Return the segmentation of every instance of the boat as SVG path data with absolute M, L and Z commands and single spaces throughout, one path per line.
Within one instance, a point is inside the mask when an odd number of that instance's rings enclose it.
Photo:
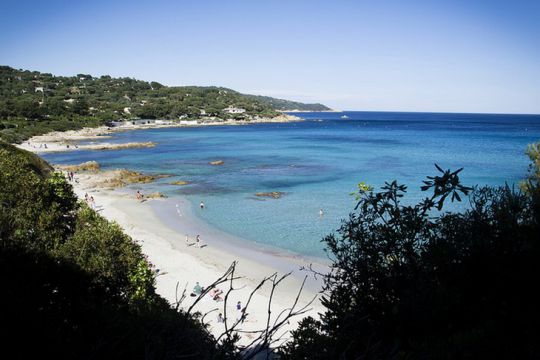
M 348 119 L 348 116 L 346 115 L 342 115 L 341 118 L 344 119 Z

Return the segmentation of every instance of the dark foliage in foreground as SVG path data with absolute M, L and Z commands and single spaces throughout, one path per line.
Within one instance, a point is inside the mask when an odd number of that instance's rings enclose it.
M 325 276 L 323 305 L 327 308 L 320 321 L 310 318 L 303 321 L 283 354 L 285 359 L 375 359 L 540 358 L 539 296 L 536 287 L 540 270 L 540 192 L 537 181 L 529 181 L 529 191 L 523 194 L 508 187 L 474 189 L 470 195 L 470 207 L 462 213 L 444 213 L 438 211 L 447 199 L 458 200 L 470 190 L 460 185 L 458 172 L 447 171 L 426 181 L 423 190 L 431 190 L 434 194 L 415 206 L 402 205 L 401 200 L 407 188 L 392 181 L 376 193 L 361 185 L 356 210 L 342 226 L 337 235 L 331 235 L 324 238 L 332 264 L 332 272 Z
M 138 245 L 115 224 L 110 223 L 86 206 L 77 203 L 70 184 L 62 177 L 51 172 L 50 166 L 32 154 L 17 149 L 0 141 L 0 282 L 2 291 L 0 298 L 0 336 L 3 354 L 11 354 L 15 358 L 90 359 L 232 359 L 238 357 L 234 343 L 218 344 L 195 315 L 173 308 L 155 293 L 155 276 Z

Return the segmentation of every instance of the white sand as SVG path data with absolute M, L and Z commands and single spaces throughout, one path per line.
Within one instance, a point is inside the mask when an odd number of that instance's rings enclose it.
M 239 241 L 228 234 L 221 233 L 198 220 L 187 209 L 187 201 L 183 202 L 182 216 L 178 217 L 179 232 L 164 224 L 151 206 L 166 203 L 162 199 L 152 199 L 142 202 L 138 201 L 133 194 L 129 196 L 124 192 L 101 189 L 94 187 L 101 174 L 77 173 L 77 182 L 73 183 L 76 194 L 83 200 L 86 193 L 94 197 L 98 212 L 109 220 L 117 222 L 142 248 L 143 252 L 159 271 L 156 280 L 156 292 L 175 305 L 185 288 L 187 297 L 179 306 L 187 310 L 196 298 L 189 296 L 196 282 L 205 288 L 221 276 L 233 262 L 237 262 L 236 275 L 242 278 L 235 280 L 227 302 L 227 320 L 229 327 L 237 320 L 236 302 L 241 301 L 243 306 L 262 279 L 275 273 L 281 276 L 289 272 L 294 273 L 281 282 L 273 294 L 271 304 L 270 325 L 278 315 L 292 306 L 301 287 L 303 277 L 309 273 L 299 271 L 299 267 L 309 265 L 309 260 L 255 249 L 244 249 Z M 112 131 L 120 131 L 128 129 L 109 129 L 102 127 L 76 131 L 51 133 L 30 139 L 18 147 L 37 153 L 49 151 L 66 151 L 68 143 L 72 151 L 83 147 L 73 148 L 78 140 L 101 139 Z M 247 310 L 247 318 L 239 328 L 245 332 L 266 329 L 271 286 L 267 283 L 255 293 Z M 304 315 L 295 317 L 282 327 L 279 336 L 295 329 L 301 318 L 310 315 L 316 318 L 323 310 L 318 297 L 320 279 L 316 281 L 311 278 L 309 286 L 305 286 L 295 309 L 300 309 L 316 298 Z M 210 326 L 210 330 L 217 338 L 224 330 L 224 324 L 216 322 L 218 313 L 225 314 L 224 302 L 217 302 L 207 296 L 193 309 L 203 314 L 209 313 L 205 320 Z M 194 244 L 195 234 L 200 234 L 204 248 L 186 245 L 186 234 L 189 234 L 189 243 Z M 243 333 L 239 344 L 248 345 L 256 335 L 249 333 Z M 218 286 L 226 293 L 229 288 L 229 283 Z M 283 117 L 275 121 L 294 121 L 294 119 Z M 327 268 L 323 265 L 317 264 L 319 270 Z
M 173 305 L 182 294 L 182 290 L 186 287 L 188 296 L 181 306 L 186 309 L 192 304 L 195 298 L 189 296 L 197 280 L 201 286 L 208 286 L 223 274 L 234 260 L 238 262 L 236 275 L 243 277 L 233 283 L 236 290 L 230 294 L 227 306 L 227 316 L 230 324 L 235 322 L 237 314 L 235 306 L 238 300 L 245 305 L 251 292 L 263 278 L 277 272 L 282 276 L 284 271 L 277 271 L 276 267 L 283 269 L 285 263 L 289 271 L 295 271 L 295 275 L 287 277 L 275 291 L 272 301 L 272 322 L 281 311 L 291 307 L 300 288 L 303 272 L 298 271 L 299 267 L 308 263 L 297 258 L 275 259 L 281 265 L 273 266 L 270 255 L 251 251 L 242 254 L 224 251 L 213 244 L 216 232 L 209 228 L 201 228 L 200 223 L 184 209 L 178 219 L 182 226 L 182 233 L 175 231 L 162 222 L 151 208 L 158 202 L 165 202 L 160 199 L 150 199 L 141 203 L 133 196 L 117 191 L 94 189 L 92 179 L 99 175 L 85 174 L 81 173 L 76 176 L 78 183 L 74 183 L 75 192 L 82 199 L 86 193 L 94 197 L 98 212 L 109 220 L 115 221 L 141 246 L 143 251 L 158 270 L 156 291 Z M 240 328 L 247 331 L 264 329 L 266 325 L 270 286 L 265 286 L 255 294 L 247 310 L 248 316 Z M 208 296 L 197 305 L 196 310 L 205 313 L 215 310 L 206 317 L 206 321 L 210 324 L 212 333 L 217 336 L 223 332 L 225 326 L 216 322 L 218 312 L 224 313 L 224 302 L 216 302 Z M 301 307 L 317 296 L 316 291 L 308 288 L 302 292 L 297 308 Z M 310 306 L 311 310 L 306 315 L 317 317 L 317 313 L 323 311 L 318 299 Z M 189 234 L 189 243 L 194 244 L 195 234 L 200 234 L 204 248 L 186 244 L 185 233 Z M 301 317 L 291 319 L 279 334 L 295 328 Z M 241 344 L 247 344 L 253 339 L 253 334 L 243 334 Z M 225 292 L 229 289 L 229 284 L 223 284 L 218 287 Z

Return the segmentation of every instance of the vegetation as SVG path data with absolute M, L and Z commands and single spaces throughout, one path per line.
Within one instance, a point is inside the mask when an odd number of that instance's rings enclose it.
M 267 318 L 261 329 L 241 330 L 241 319 L 231 320 L 235 316 L 227 316 L 228 302 L 233 291 L 237 290 L 235 281 L 241 278 L 235 274 L 236 263 L 232 264 L 222 276 L 207 286 L 187 310 L 179 307 L 186 296 L 185 288 L 175 304 L 170 305 L 155 292 L 155 272 L 153 266 L 142 253 L 140 246 L 124 233 L 117 224 L 109 222 L 77 199 L 64 177 L 35 155 L 0 141 L 0 275 L 2 294 L 0 301 L 0 315 L 2 322 L 3 351 L 19 358 L 96 359 L 252 359 L 265 354 L 270 356 L 282 341 L 282 328 L 291 317 L 303 315 L 311 303 L 299 308 L 298 303 L 303 284 L 291 306 L 272 318 L 272 294 L 269 298 Z M 211 335 L 204 320 L 210 313 L 200 314 L 194 308 L 216 286 L 228 287 L 223 297 L 224 331 L 216 338 Z M 261 280 L 248 296 L 244 309 L 248 308 L 255 293 L 265 286 L 273 294 L 276 288 L 289 274 L 279 276 L 275 273 Z M 248 336 L 249 344 L 240 347 L 237 342 L 241 334 Z M 163 197 L 158 192 L 150 197 Z M 140 174 L 129 174 L 138 178 Z
M 110 223 L 85 205 L 78 203 L 69 183 L 38 157 L 0 141 L 0 269 L 2 288 L 1 307 L 3 351 L 13 354 L 18 358 L 45 357 L 65 359 L 82 358 L 163 358 L 236 358 L 236 349 L 230 344 L 220 346 L 200 322 L 198 316 L 171 307 L 154 292 L 155 273 L 138 245 L 115 224 Z
M 310 317 L 303 320 L 282 355 L 286 359 L 416 359 L 508 358 L 535 359 L 540 358 L 539 296 L 535 286 L 540 269 L 540 227 L 540 195 L 538 163 L 534 162 L 525 194 L 508 187 L 469 189 L 460 184 L 458 171 L 446 171 L 425 181 L 422 189 L 433 194 L 414 206 L 401 204 L 407 188 L 395 182 L 387 183 L 379 193 L 361 183 L 356 210 L 342 226 L 338 233 L 327 236 L 324 240 L 332 264 L 330 274 L 324 274 L 324 294 L 322 302 L 326 310 L 319 321 Z M 446 199 L 459 200 L 470 193 L 470 208 L 461 213 L 441 212 Z
M 459 171 L 443 171 L 425 180 L 421 189 L 432 193 L 415 206 L 401 203 L 407 188 L 395 181 L 388 183 L 378 192 L 366 184 L 359 183 L 356 208 L 337 233 L 323 239 L 332 263 L 330 273 L 324 274 L 323 312 L 320 319 L 305 318 L 281 352 L 283 359 L 372 359 L 539 358 L 540 297 L 535 287 L 539 272 L 540 176 L 537 144 L 528 149 L 532 164 L 522 192 L 509 187 L 471 189 L 460 184 Z M 279 344 L 273 337 L 290 316 L 301 315 L 306 309 L 295 309 L 296 301 L 287 315 L 276 325 L 260 331 L 249 348 L 236 347 L 238 320 L 217 340 L 210 334 L 192 309 L 205 293 L 187 311 L 171 306 L 155 293 L 155 273 L 138 245 L 115 224 L 107 221 L 76 199 L 70 185 L 45 162 L 37 157 L 0 141 L 0 278 L 3 288 L 0 306 L 4 351 L 20 357 L 87 358 L 158 358 L 229 359 L 254 357 L 259 349 Z M 444 212 L 445 201 L 460 201 L 467 196 L 471 205 L 462 212 Z M 225 274 L 207 289 L 235 280 L 234 263 Z M 262 281 L 255 291 L 267 282 L 275 289 L 283 278 L 273 274 Z
M 525 192 L 530 193 L 536 188 L 540 185 L 540 142 L 535 144 L 530 144 L 527 149 L 526 153 L 531 161 L 529 168 L 529 173 L 526 179 L 520 183 L 521 190 Z
M 127 78 L 113 78 L 109 76 L 94 77 L 86 74 L 67 77 L 32 71 L 17 70 L 6 66 L 0 66 L 0 137 L 8 142 L 20 142 L 32 136 L 55 130 L 62 131 L 99 126 L 116 120 L 139 119 L 171 119 L 188 118 L 240 119 L 247 120 L 257 117 L 273 117 L 280 114 L 274 110 L 281 109 L 284 100 L 244 95 L 233 90 L 219 87 L 168 87 L 155 82 L 149 82 Z M 245 112 L 232 113 L 226 110 L 229 107 L 242 108 Z M 296 107 L 303 104 L 294 103 Z
M 319 103 L 309 104 L 297 102 L 281 99 L 274 98 L 266 96 L 246 95 L 247 97 L 257 101 L 259 101 L 270 106 L 275 110 L 284 111 L 327 111 L 332 110 L 324 105 Z

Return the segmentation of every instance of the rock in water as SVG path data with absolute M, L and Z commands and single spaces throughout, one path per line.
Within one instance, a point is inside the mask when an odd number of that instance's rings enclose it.
M 263 197 L 270 197 L 276 199 L 278 199 L 282 197 L 285 193 L 277 191 L 273 191 L 275 192 L 259 192 L 255 194 L 256 196 Z

